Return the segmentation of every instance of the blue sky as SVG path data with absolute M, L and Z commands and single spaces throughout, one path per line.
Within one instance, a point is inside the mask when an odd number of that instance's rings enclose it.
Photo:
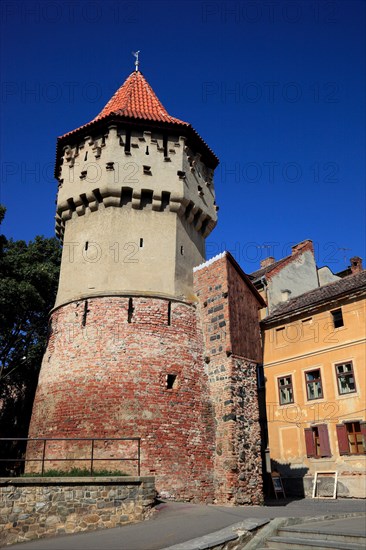
M 134 68 L 132 50 L 141 50 L 141 70 L 170 114 L 191 123 L 220 158 L 215 180 L 219 217 L 218 226 L 207 240 L 207 256 L 211 257 L 224 249 L 229 249 L 247 272 L 257 270 L 260 260 L 270 253 L 278 259 L 289 253 L 291 245 L 307 238 L 313 239 L 319 265 L 329 265 L 335 272 L 343 269 L 352 255 L 365 256 L 365 2 L 361 0 L 262 0 L 238 2 L 202 1 L 86 1 L 67 2 L 62 0 L 14 2 L 3 0 L 1 4 L 1 202 L 8 208 L 2 231 L 10 238 L 29 240 L 38 234 L 53 236 L 56 184 L 52 176 L 55 153 L 56 137 L 93 119 Z

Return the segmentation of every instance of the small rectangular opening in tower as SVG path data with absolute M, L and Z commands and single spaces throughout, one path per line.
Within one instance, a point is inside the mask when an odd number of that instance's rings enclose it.
M 192 201 L 190 201 L 187 206 L 185 212 L 185 217 L 188 218 L 189 218 L 190 215 L 193 207 L 194 205 Z
M 148 206 L 152 204 L 153 198 L 153 190 L 142 190 L 141 193 L 141 208 L 147 207 Z
M 180 254 L 183 255 L 184 255 L 184 249 L 183 245 L 181 245 L 180 250 Z
M 129 153 L 131 148 L 131 132 L 132 131 L 128 130 L 126 132 L 125 146 L 124 151 L 125 149 L 125 153 Z
M 76 211 L 76 206 L 72 198 L 71 198 L 67 200 L 68 205 L 71 211 L 74 212 Z
M 102 197 L 99 189 L 95 189 L 94 188 L 93 193 L 98 203 L 101 204 L 103 203 L 103 199 Z
M 131 202 L 132 202 L 132 188 L 128 187 L 122 187 L 121 192 L 121 206 L 126 205 Z
M 144 244 L 144 242 L 143 238 L 140 238 L 140 245 L 139 243 L 140 248 L 143 248 Z
M 88 201 L 86 197 L 86 194 L 80 194 L 80 197 L 84 206 L 87 207 L 89 205 Z
M 128 320 L 127 318 L 128 323 L 130 323 L 132 322 L 132 318 L 134 310 L 133 303 L 133 299 L 131 298 L 129 298 L 128 307 Z
M 164 134 L 163 137 L 163 145 L 164 157 L 168 157 L 168 139 L 166 134 Z
M 202 224 L 200 231 L 203 236 L 206 231 L 209 221 L 208 219 L 205 219 Z
M 161 207 L 161 211 L 163 211 L 169 206 L 170 200 L 170 192 L 167 192 L 163 191 L 162 194 Z
M 89 311 L 88 306 L 88 300 L 85 300 L 84 304 L 84 308 L 82 320 L 82 326 L 85 327 L 86 325 L 87 315 Z
M 167 323 L 169 327 L 171 324 L 171 301 L 168 302 L 167 319 Z
M 201 216 L 202 212 L 203 211 L 199 209 L 195 214 L 193 220 L 193 225 L 196 225 L 198 222 Z
M 86 241 L 85 244 L 85 251 L 89 250 L 88 249 L 88 241 Z
M 172 389 L 176 389 L 177 387 L 177 375 L 175 374 L 168 374 L 166 377 L 166 389 L 170 390 Z

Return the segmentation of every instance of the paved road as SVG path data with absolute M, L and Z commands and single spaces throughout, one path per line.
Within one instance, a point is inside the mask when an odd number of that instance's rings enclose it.
M 366 501 L 345 499 L 339 500 L 321 500 L 303 499 L 291 502 L 285 501 L 269 502 L 267 506 L 259 507 L 233 507 L 196 505 L 188 503 L 162 503 L 157 506 L 156 513 L 153 519 L 140 523 L 117 528 L 80 534 L 61 536 L 50 539 L 45 539 L 14 545 L 10 548 L 20 550 L 157 550 L 214 532 L 244 519 L 255 518 L 296 517 L 314 517 L 343 514 L 366 513 Z M 346 533 L 349 524 L 349 532 L 357 532 L 366 533 L 365 519 L 360 517 L 349 520 L 337 520 L 337 527 Z

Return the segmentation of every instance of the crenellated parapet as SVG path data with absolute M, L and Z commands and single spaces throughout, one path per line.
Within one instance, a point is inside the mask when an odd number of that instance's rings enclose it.
M 195 152 L 186 137 L 159 130 L 146 130 L 117 124 L 109 124 L 103 133 L 100 129 L 77 139 L 70 135 L 69 144 L 63 146 L 63 151 L 58 170 L 59 183 L 56 218 L 56 233 L 63 240 L 66 221 L 110 207 L 161 212 L 173 212 L 193 227 L 195 231 L 206 237 L 216 225 L 218 207 L 216 206 L 213 179 L 213 170 L 204 161 L 200 153 Z

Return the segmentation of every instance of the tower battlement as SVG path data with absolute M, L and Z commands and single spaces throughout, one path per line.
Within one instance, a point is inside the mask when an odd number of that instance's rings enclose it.
M 90 135 L 80 138 L 74 144 L 71 135 L 69 144 L 63 146 L 63 154 L 58 169 L 59 188 L 58 193 L 56 221 L 56 232 L 63 241 L 66 221 L 100 209 L 112 207 L 123 207 L 176 213 L 204 237 L 208 235 L 217 223 L 217 209 L 213 181 L 213 169 L 206 164 L 200 153 L 195 153 L 188 144 L 187 137 L 156 130 L 131 130 L 128 125 L 110 124 L 104 134 L 97 130 Z

